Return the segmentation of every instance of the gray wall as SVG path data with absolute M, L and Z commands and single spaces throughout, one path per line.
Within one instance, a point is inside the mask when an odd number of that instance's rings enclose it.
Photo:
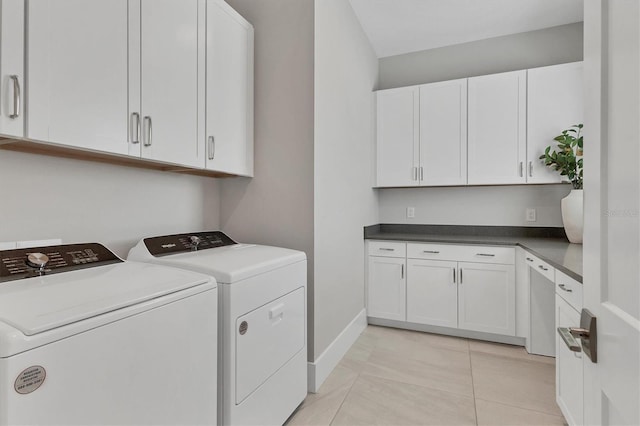
M 583 23 L 575 23 L 541 30 L 494 38 L 434 49 L 383 58 L 379 59 L 380 89 L 405 86 L 523 69 L 577 61 L 581 61 L 583 57 Z
M 372 189 L 374 148 L 373 141 L 374 116 L 372 91 L 376 85 L 378 69 L 377 58 L 354 13 L 347 0 L 321 0 L 315 2 L 315 135 L 314 139 L 315 201 L 314 261 L 315 359 L 324 351 L 364 307 L 364 265 L 362 227 L 377 222 L 377 193 Z
M 583 60 L 583 23 L 577 23 L 546 29 L 385 58 L 379 59 L 380 88 L 390 88 L 522 69 Z M 560 201 L 570 190 L 568 185 L 522 185 L 516 186 L 430 188 L 404 189 L 379 189 L 379 218 L 381 223 L 417 223 L 528 226 L 562 226 Z M 537 208 L 537 222 L 525 222 L 525 208 Z M 406 218 L 406 207 L 416 207 L 416 217 L 411 219 Z
M 11 241 L 61 238 L 64 243 L 97 241 L 103 243 L 121 256 L 126 257 L 129 249 L 140 239 L 146 236 L 194 231 L 203 228 L 203 212 L 206 210 L 210 226 L 218 228 L 219 194 L 218 181 L 214 179 L 75 160 L 6 151 L 0 151 L 0 241 Z
M 254 179 L 234 178 L 221 180 L 220 227 L 238 241 L 280 246 L 305 251 L 309 260 L 308 323 L 308 357 L 313 360 L 313 233 L 314 205 L 313 184 L 314 162 L 313 158 L 314 22 L 314 0 L 228 0 L 229 4 L 255 27 L 255 103 L 254 107 L 255 175 Z M 215 223 L 216 217 L 212 215 L 211 220 Z

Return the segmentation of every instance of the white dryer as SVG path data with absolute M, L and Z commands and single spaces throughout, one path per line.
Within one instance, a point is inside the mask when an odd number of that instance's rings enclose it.
M 238 244 L 220 231 L 211 231 L 147 238 L 141 241 L 129 252 L 128 259 L 167 265 L 212 275 L 217 280 L 220 292 L 219 305 L 219 423 L 226 425 L 282 425 L 307 395 L 306 338 L 306 279 L 307 275 L 306 256 L 303 252 L 269 246 Z
M 123 261 L 103 246 L 94 243 L 53 246 L 0 251 L 0 425 L 156 425 L 167 424 L 214 425 L 217 419 L 217 348 L 216 283 L 210 276 L 156 265 Z

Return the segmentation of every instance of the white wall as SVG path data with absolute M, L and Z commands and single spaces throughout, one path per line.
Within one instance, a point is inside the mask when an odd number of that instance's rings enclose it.
M 236 178 L 222 179 L 220 227 L 237 241 L 281 246 L 305 251 L 309 260 L 308 325 L 309 359 L 313 353 L 313 197 L 313 98 L 314 12 L 313 0 L 228 0 L 229 4 L 255 27 L 255 105 L 254 109 L 255 175 L 254 179 Z
M 493 38 L 434 49 L 387 57 L 380 59 L 380 89 L 426 83 L 530 68 L 577 61 L 581 61 L 583 57 L 583 23 L 574 23 L 540 30 Z
M 364 307 L 364 264 L 362 227 L 377 223 L 377 193 L 370 187 L 373 180 L 373 102 L 372 91 L 376 86 L 378 66 L 375 54 L 347 0 L 323 0 L 315 2 L 315 92 L 314 181 L 315 209 L 314 244 L 315 262 L 314 277 L 315 331 L 315 360 Z
M 531 186 L 500 186 L 421 188 L 379 189 L 380 212 L 380 223 L 435 224 L 514 226 L 539 226 L 562 227 L 562 221 L 559 200 L 568 194 L 571 189 L 570 185 L 535 185 Z M 527 208 L 536 208 L 537 222 L 525 222 L 525 212 Z M 406 207 L 415 207 L 415 218 L 406 218 Z
M 583 60 L 583 23 L 577 23 L 534 31 L 379 59 L 380 85 L 381 89 L 536 67 Z M 569 185 L 520 186 L 426 188 L 412 189 L 379 189 L 379 211 L 381 223 L 396 223 L 525 226 L 562 226 L 560 201 L 570 190 Z M 537 222 L 525 222 L 525 209 L 529 207 L 537 208 Z M 416 218 L 406 219 L 406 210 L 409 206 L 416 207 Z
M 61 238 L 63 243 L 82 242 L 101 242 L 125 258 L 129 249 L 141 238 L 149 235 L 166 234 L 199 230 L 203 227 L 203 211 L 207 211 L 210 226 L 217 228 L 218 220 L 218 184 L 216 179 L 183 175 L 104 164 L 0 150 L 0 241 L 10 241 Z M 210 194 L 205 201 L 204 193 Z

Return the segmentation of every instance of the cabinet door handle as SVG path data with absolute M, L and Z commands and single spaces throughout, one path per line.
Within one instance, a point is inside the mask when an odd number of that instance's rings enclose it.
M 453 276 L 453 283 L 456 284 L 456 269 L 454 268 L 452 268 Z
M 420 167 L 420 181 L 423 181 L 424 179 L 423 167 Z
M 401 267 L 401 279 L 404 279 L 404 264 L 402 264 Z
M 441 251 L 428 250 L 424 250 L 423 253 L 432 254 L 439 254 L 440 252 Z
M 386 248 L 382 247 L 384 248 L 379 248 L 379 250 L 384 251 L 388 251 L 392 252 L 396 250 L 392 248 Z
M 140 141 L 140 117 L 139 113 L 135 112 L 131 114 L 131 124 L 130 122 L 131 130 L 131 143 L 134 144 L 138 144 Z
M 544 271 L 548 271 L 548 268 L 547 268 L 542 265 L 538 265 L 539 269 L 543 270 Z
M 17 119 L 20 115 L 21 93 L 19 78 L 17 75 L 11 75 L 10 78 L 13 82 L 13 114 L 9 115 L 9 118 L 13 119 Z
M 459 284 L 463 284 L 463 271 L 461 267 L 459 270 Z
M 568 289 L 565 284 L 559 284 L 558 287 L 564 291 L 569 292 L 569 293 L 573 291 L 572 289 Z
M 519 164 L 519 173 L 520 177 L 523 177 L 524 176 L 523 172 L 524 174 L 524 164 L 525 163 L 521 162 Z
M 145 116 L 144 119 L 145 126 L 146 130 L 145 131 L 144 146 L 148 146 L 147 147 L 152 145 L 152 120 L 150 116 Z
M 213 160 L 215 156 L 215 137 L 213 136 L 209 136 L 208 139 L 208 143 L 209 147 L 208 152 L 209 150 L 208 158 L 209 160 Z
M 526 257 L 526 260 L 530 262 L 533 262 L 533 259 L 528 257 Z
M 528 164 L 529 172 L 529 177 L 533 177 L 533 162 L 531 161 L 530 160 Z
M 479 256 L 488 257 L 495 257 L 495 254 L 483 253 L 478 253 L 475 255 Z

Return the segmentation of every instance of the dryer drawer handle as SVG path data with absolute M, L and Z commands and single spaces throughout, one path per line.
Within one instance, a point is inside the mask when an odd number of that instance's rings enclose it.
M 269 310 L 269 319 L 283 318 L 285 305 L 284 303 L 280 303 Z

